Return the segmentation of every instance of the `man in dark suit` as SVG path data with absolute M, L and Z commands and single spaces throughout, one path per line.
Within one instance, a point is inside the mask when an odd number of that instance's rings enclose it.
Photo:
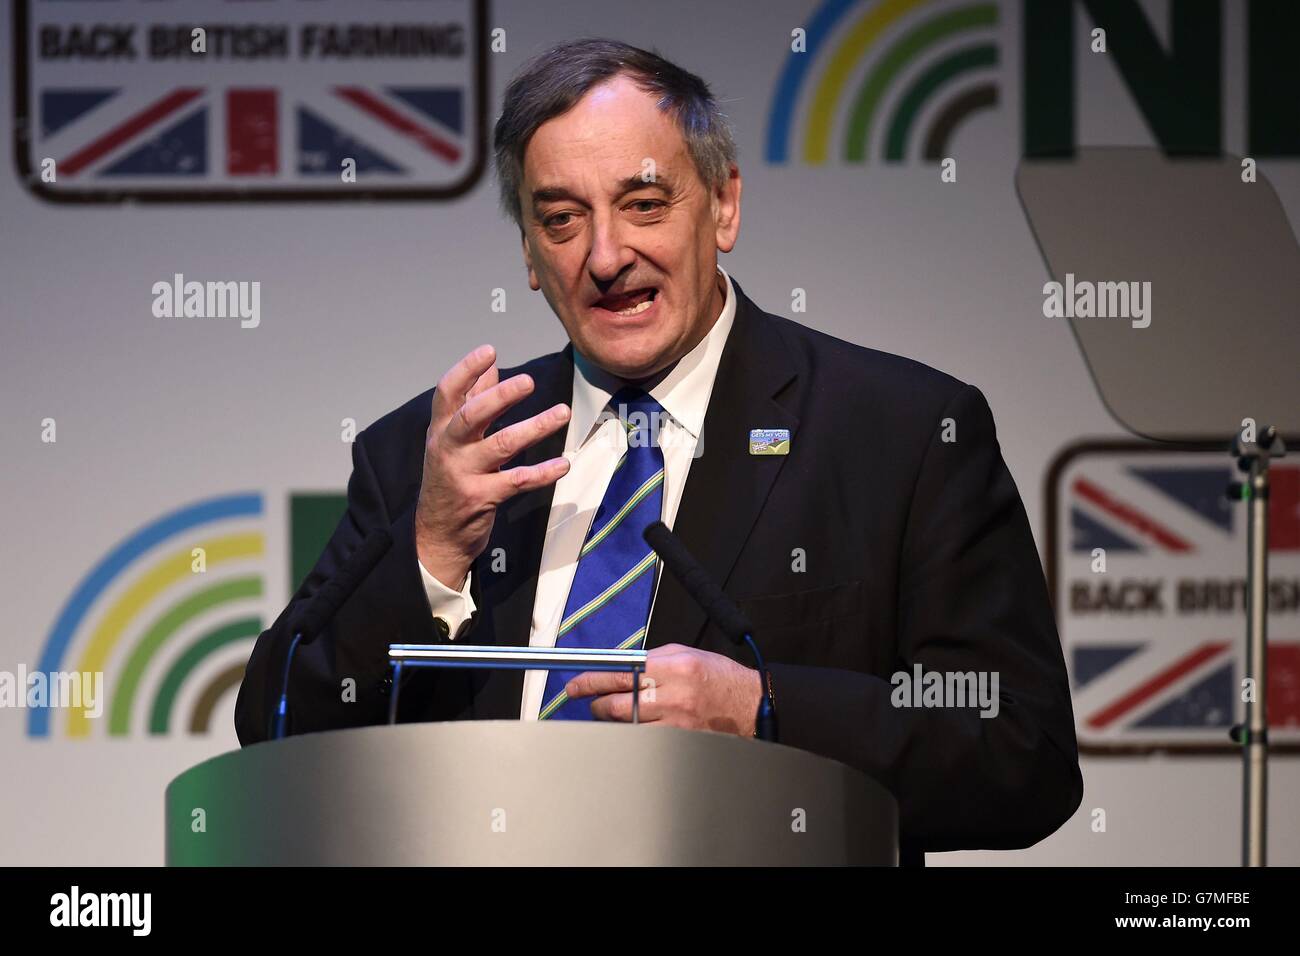
M 782 743 L 836 758 L 877 778 L 899 797 L 904 860 L 926 850 L 1022 847 L 1049 835 L 1079 807 L 1082 789 L 1067 681 L 1046 588 L 1023 506 L 1000 453 L 990 411 L 979 390 L 916 362 L 848 344 L 760 310 L 716 263 L 738 235 L 741 183 L 729 132 L 704 82 L 653 54 L 610 41 L 583 39 L 535 59 L 509 86 L 494 138 L 504 206 L 519 224 L 531 287 L 542 292 L 571 339 L 566 349 L 501 374 L 489 345 L 467 355 L 429 391 L 376 422 L 356 438 L 346 513 L 315 568 L 253 652 L 237 704 L 237 728 L 243 744 L 265 739 L 296 614 L 372 529 L 386 529 L 395 542 L 318 639 L 295 659 L 290 691 L 294 732 L 380 723 L 388 703 L 387 645 L 394 642 L 647 647 L 654 697 L 640 707 L 644 722 L 752 735 L 761 695 L 775 699 Z M 421 670 L 404 676 L 398 719 L 631 719 L 629 675 Z M 672 577 L 659 574 L 639 530 L 662 517 L 752 621 L 772 672 L 768 688 Z M 952 675 L 980 678 L 981 702 L 951 700 Z M 940 675 L 934 696 L 908 687 L 921 674 Z

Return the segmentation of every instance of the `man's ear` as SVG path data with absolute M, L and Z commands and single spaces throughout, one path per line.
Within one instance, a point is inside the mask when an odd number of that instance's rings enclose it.
M 534 291 L 539 291 L 541 287 L 535 272 L 532 260 L 532 256 L 527 237 L 521 225 L 520 230 L 520 236 L 524 259 L 529 279 L 530 288 Z
M 718 250 L 728 254 L 734 247 L 737 241 L 740 224 L 740 203 L 743 185 L 738 166 L 732 163 L 727 179 L 714 194 L 712 201 L 715 224 L 716 242 Z

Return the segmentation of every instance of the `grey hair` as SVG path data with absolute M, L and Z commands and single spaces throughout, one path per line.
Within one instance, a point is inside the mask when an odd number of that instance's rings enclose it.
M 641 89 L 657 97 L 658 109 L 671 114 L 682 134 L 699 177 L 713 191 L 723 186 L 736 159 L 736 148 L 729 122 L 719 108 L 707 84 L 700 78 L 654 53 L 617 41 L 601 38 L 584 38 L 562 43 L 531 59 L 512 80 L 506 90 L 502 111 L 494 127 L 494 154 L 502 209 L 522 230 L 522 210 L 518 192 L 523 176 L 523 157 L 530 138 L 543 123 L 570 110 L 592 87 L 620 75 L 628 75 Z

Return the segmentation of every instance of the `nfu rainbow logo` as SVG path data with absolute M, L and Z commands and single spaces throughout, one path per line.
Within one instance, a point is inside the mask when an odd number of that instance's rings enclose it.
M 863 164 L 874 158 L 898 163 L 917 153 L 926 161 L 938 161 L 949 154 L 949 143 L 956 129 L 973 114 L 997 106 L 998 90 L 993 73 L 999 62 L 995 31 L 999 20 L 998 6 L 991 2 L 956 4 L 926 0 L 886 0 L 865 4 L 858 0 L 827 0 L 815 13 L 802 33 L 796 31 L 773 98 L 765 146 L 768 163 L 787 164 L 795 153 L 807 165 L 827 164 L 834 150 L 845 163 Z M 795 128 L 800 117 L 804 120 L 802 132 Z
M 208 732 L 217 703 L 240 684 L 251 645 L 263 628 L 261 613 L 265 543 L 262 527 L 263 501 L 261 494 L 238 494 L 204 500 L 163 515 L 128 535 L 87 572 L 59 612 L 42 648 L 37 674 L 103 674 L 107 700 L 56 709 L 44 700 L 30 706 L 27 734 L 32 737 L 59 736 L 55 722 L 60 722 L 67 737 L 114 736 Z

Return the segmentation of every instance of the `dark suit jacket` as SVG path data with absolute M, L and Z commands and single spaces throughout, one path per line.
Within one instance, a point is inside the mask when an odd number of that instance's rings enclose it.
M 924 850 L 1026 847 L 1056 830 L 1081 803 L 1082 785 L 1063 658 L 1040 564 L 1021 500 L 1001 456 L 989 407 L 978 389 L 913 361 L 849 344 L 760 310 L 732 280 L 739 301 L 702 430 L 703 452 L 692 464 L 673 530 L 752 620 L 771 671 L 781 742 L 843 761 L 883 782 L 899 798 L 904 861 L 917 861 Z M 236 708 L 237 731 L 243 744 L 266 739 L 294 615 L 372 528 L 387 528 L 395 543 L 316 642 L 298 652 L 290 686 L 294 733 L 386 721 L 388 643 L 439 643 L 417 565 L 413 523 L 432 393 L 426 391 L 357 435 L 345 514 L 313 571 L 253 650 Z M 473 569 L 474 622 L 461 642 L 526 646 L 551 489 L 519 495 L 499 509 L 489 545 Z M 420 669 L 403 675 L 399 721 L 518 718 L 523 673 Z M 919 662 L 926 671 L 998 671 L 1001 713 L 983 720 L 977 710 L 893 707 L 890 676 Z M 664 576 L 650 625 L 647 647 L 679 642 L 747 661 L 747 650 L 724 639 L 672 577 Z M 573 354 L 570 347 L 501 375 L 525 371 L 535 378 L 535 392 L 493 427 L 503 427 L 571 397 Z M 789 428 L 792 438 L 789 456 L 756 457 L 747 452 L 751 428 Z M 564 429 L 518 458 L 531 464 L 563 453 Z M 342 702 L 341 683 L 356 679 L 356 702 Z M 505 571 L 493 572 L 491 555 L 504 548 Z M 956 441 L 944 441 L 944 419 L 952 419 Z

